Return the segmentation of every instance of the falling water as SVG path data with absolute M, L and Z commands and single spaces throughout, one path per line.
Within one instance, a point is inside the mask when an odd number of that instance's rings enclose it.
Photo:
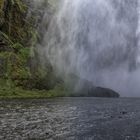
M 44 36 L 44 47 L 41 47 L 41 51 L 44 53 L 43 57 L 46 57 L 45 61 L 49 59 L 54 68 L 56 69 L 59 74 L 66 78 L 70 74 L 74 74 L 83 79 L 89 80 L 96 86 L 100 86 L 113 89 L 120 93 L 123 96 L 139 96 L 140 88 L 139 84 L 140 82 L 140 67 L 139 69 L 140 59 L 139 52 L 140 50 L 139 45 L 140 19 L 139 0 L 73 0 L 61 0 L 60 5 L 56 14 L 53 18 L 47 31 Z

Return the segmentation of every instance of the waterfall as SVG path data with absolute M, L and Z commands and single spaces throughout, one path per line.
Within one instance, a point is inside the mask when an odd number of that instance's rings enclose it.
M 137 9 L 138 17 L 138 25 L 136 34 L 138 39 L 138 50 L 137 63 L 139 66 L 140 62 L 140 0 L 138 0 L 138 5 Z
M 60 5 L 49 26 L 46 32 L 44 32 L 44 39 L 43 44 L 40 48 L 41 54 L 44 61 L 49 60 L 52 65 L 59 75 L 63 76 L 65 80 L 69 74 L 74 74 L 81 78 L 92 82 L 96 86 L 100 86 L 113 89 L 119 92 L 123 96 L 138 96 L 140 91 L 140 85 L 139 87 L 140 79 L 140 70 L 139 66 L 140 60 L 139 54 L 140 50 L 139 48 L 140 40 L 139 42 L 140 22 L 140 4 L 139 0 L 73 0 L 61 0 L 59 5 Z

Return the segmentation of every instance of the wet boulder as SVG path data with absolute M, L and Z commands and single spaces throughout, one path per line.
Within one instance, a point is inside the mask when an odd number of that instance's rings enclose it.
M 85 88 L 85 90 L 83 87 L 83 90 L 78 90 L 80 91 L 72 92 L 74 93 L 70 95 L 72 96 L 77 97 L 105 97 L 112 98 L 116 98 L 120 97 L 119 93 L 116 92 L 111 89 L 107 88 L 99 87 L 93 87 L 89 89 Z
M 75 77 L 77 78 L 73 78 L 69 84 L 70 85 L 71 85 L 69 89 L 70 92 L 71 90 L 70 94 L 71 92 L 70 96 L 79 97 L 107 97 L 116 98 L 120 97 L 119 93 L 118 93 L 115 91 L 111 89 L 107 88 L 94 86 L 93 83 L 87 80 L 79 78 Z
M 111 89 L 107 88 L 99 87 L 95 87 L 97 88 L 93 88 L 93 90 L 90 90 L 88 94 L 90 95 L 88 96 L 101 97 L 113 97 L 118 98 L 120 96 L 119 93 L 116 92 Z

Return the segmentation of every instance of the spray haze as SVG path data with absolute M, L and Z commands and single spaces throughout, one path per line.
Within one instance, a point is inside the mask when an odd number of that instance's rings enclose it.
M 140 56 L 139 52 L 140 50 L 139 43 L 140 19 L 139 0 L 73 0 L 61 0 L 59 6 L 56 13 L 51 22 L 46 32 L 45 32 L 43 45 L 40 50 L 41 54 L 45 61 L 49 59 L 52 65 L 60 75 L 62 75 L 65 80 L 69 74 L 74 74 L 81 78 L 92 82 L 96 86 L 100 86 L 108 88 L 115 90 L 121 94 L 121 96 L 140 96 L 140 70 L 139 66 L 140 60 Z

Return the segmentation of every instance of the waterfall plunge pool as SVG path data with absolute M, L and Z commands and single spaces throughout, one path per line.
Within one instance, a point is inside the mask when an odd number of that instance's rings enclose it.
M 0 100 L 0 140 L 14 140 L 12 139 L 19 140 L 28 140 L 32 139 L 39 140 L 136 140 L 140 139 L 140 119 L 139 121 L 140 113 L 140 98 L 99 98 L 87 97 L 83 98 L 78 97 L 76 98 L 67 98 L 45 99 L 38 99 L 30 100 L 32 99 L 24 100 Z

